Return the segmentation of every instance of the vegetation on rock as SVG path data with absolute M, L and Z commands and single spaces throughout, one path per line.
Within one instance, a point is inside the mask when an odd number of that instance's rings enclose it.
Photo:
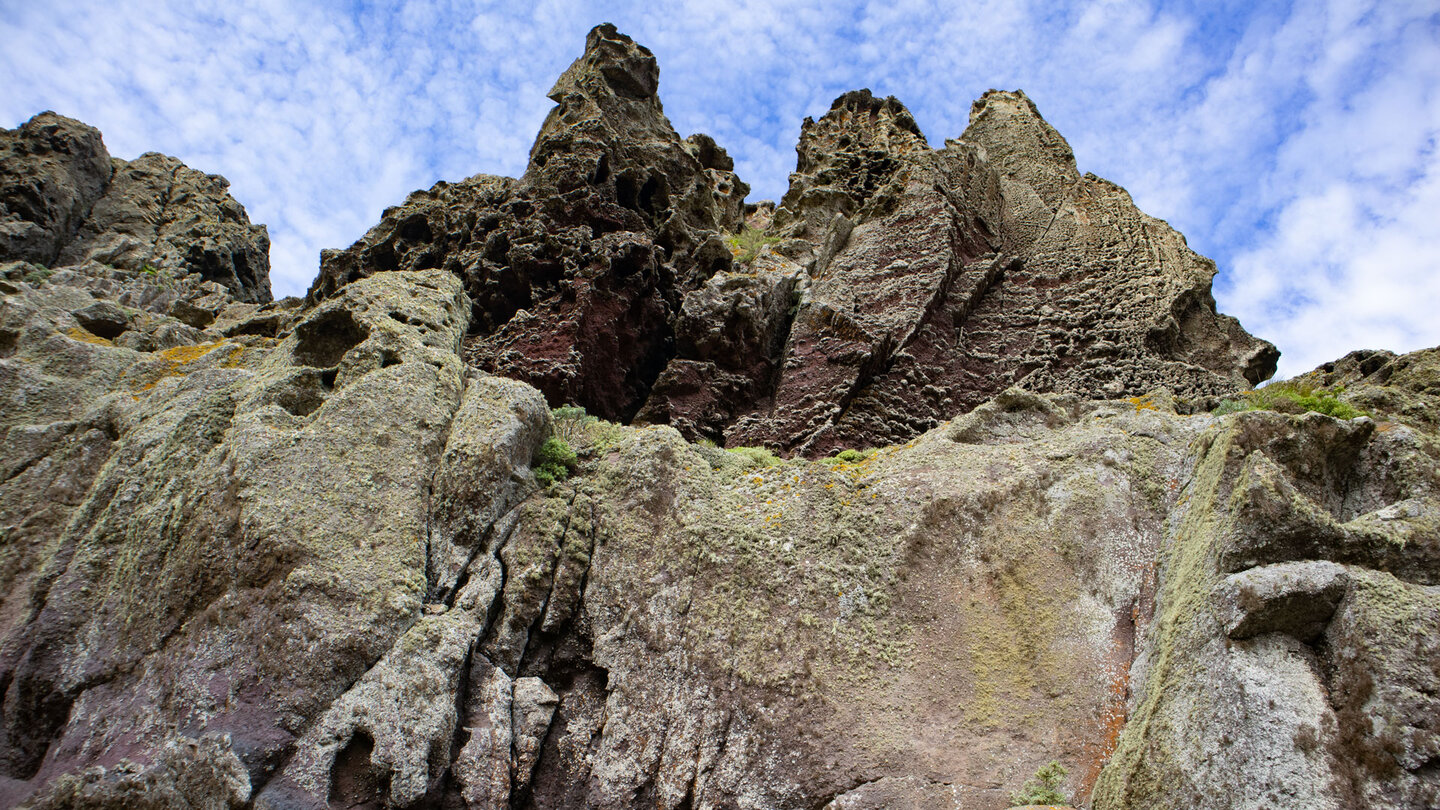
M 1052 761 L 1038 769 L 1033 777 L 1025 783 L 1022 789 L 1010 795 L 1011 806 L 1040 805 L 1059 805 L 1068 804 L 1069 800 L 1060 790 L 1068 770 L 1057 761 Z
M 576 453 L 565 439 L 557 435 L 553 435 L 544 442 L 535 455 L 533 469 L 536 480 L 544 487 L 567 479 L 579 460 Z
M 738 233 L 725 235 L 725 242 L 730 249 L 733 257 L 738 263 L 747 264 L 755 260 L 765 248 L 778 244 L 782 240 L 777 236 L 767 235 L 766 231 L 757 228 L 743 227 Z
M 1239 399 L 1225 399 L 1212 412 L 1215 416 L 1251 410 L 1267 410 L 1293 414 L 1315 412 L 1341 419 L 1351 419 L 1367 414 L 1340 399 L 1344 391 L 1343 385 L 1330 390 L 1303 382 L 1286 380 L 1273 383 L 1250 391 L 1242 392 Z

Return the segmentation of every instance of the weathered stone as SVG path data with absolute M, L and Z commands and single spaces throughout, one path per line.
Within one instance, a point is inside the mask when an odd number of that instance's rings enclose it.
M 63 776 L 47 791 L 25 805 L 34 810 L 210 810 L 235 810 L 247 806 L 250 795 L 249 777 L 240 761 L 230 747 L 229 740 L 219 735 L 207 734 L 196 740 L 185 739 L 167 742 L 154 763 L 147 766 L 126 761 L 109 768 L 99 767 Z
M 1216 596 L 1223 602 L 1219 609 L 1226 634 L 1233 639 L 1241 640 L 1272 632 L 1286 633 L 1306 642 L 1314 641 L 1325 629 L 1345 592 L 1348 582 L 1343 567 L 1332 562 L 1285 563 L 1248 570 L 1225 579 Z
M 54 265 L 62 249 L 71 241 L 108 184 L 112 173 L 111 161 L 97 129 L 47 111 L 36 116 L 15 130 L 0 130 L 0 260 L 21 260 L 48 266 Z
M 469 361 L 483 370 L 522 380 L 539 388 L 553 405 L 575 402 L 606 418 L 628 420 L 637 412 L 670 353 L 672 322 L 684 295 L 730 264 L 718 232 L 739 229 L 740 203 L 748 189 L 734 177 L 725 153 L 702 135 L 683 142 L 665 117 L 658 98 L 658 71 L 653 54 L 604 24 L 589 32 L 585 53 L 558 80 L 548 95 L 556 104 L 532 146 L 530 164 L 520 181 L 482 176 L 416 193 L 348 250 L 326 252 L 310 298 L 321 301 L 352 280 L 380 271 L 441 267 L 463 278 L 474 308 Z
M 1369 413 L 1356 419 L 1260 411 L 1205 415 L 1206 400 L 1264 377 L 1274 353 L 1212 309 L 1209 265 L 1105 182 L 1078 173 L 1068 147 L 1021 93 L 987 93 L 963 139 L 931 151 L 899 101 L 850 92 L 802 134 L 798 170 L 782 205 L 746 207 L 728 155 L 704 135 L 680 141 L 660 112 L 654 56 L 604 25 L 551 93 L 557 101 L 521 181 L 479 177 L 414 195 L 350 250 L 330 253 L 309 299 L 261 304 L 238 270 L 249 226 L 185 213 L 180 197 L 225 210 L 220 183 L 148 155 L 85 191 L 87 130 L 45 115 L 6 137 L 41 156 L 4 169 L 47 203 L 3 224 L 5 237 L 80 257 L 54 272 L 29 260 L 0 264 L 0 806 L 59 807 L 822 808 L 939 807 L 996 810 L 1052 759 L 1071 769 L 1057 789 L 1079 808 L 1429 808 L 1437 805 L 1440 584 L 1440 351 L 1354 354 L 1303 377 Z M 223 241 L 212 280 L 177 259 L 152 273 L 122 266 L 144 255 L 177 257 Z M 571 443 L 575 460 L 542 486 L 530 468 L 549 435 Z M 631 427 L 547 409 L 546 398 L 640 422 Z M 885 442 L 889 447 L 806 460 L 842 446 Z
M 238 754 L 255 779 L 267 778 L 283 749 L 414 623 L 427 587 L 423 498 L 462 390 L 459 343 L 469 311 L 453 276 L 433 274 L 401 275 L 354 287 L 309 315 L 289 338 L 253 355 L 243 343 L 218 342 L 154 364 L 134 361 L 133 351 L 76 341 L 94 355 L 112 356 L 132 367 L 109 381 L 135 393 L 120 399 L 119 423 L 100 448 L 111 456 L 32 572 L 2 648 L 7 693 L 0 753 L 9 776 L 41 783 L 80 764 L 108 764 L 156 747 L 192 723 L 231 734 Z M 2 362 L 27 367 L 20 355 Z
M 264 226 L 252 226 L 243 207 L 228 194 L 225 178 L 196 171 L 171 157 L 149 152 L 130 162 L 109 157 L 98 130 L 48 111 L 33 118 L 16 130 L 0 130 L 0 260 L 24 260 L 50 267 L 73 266 L 93 262 L 140 274 L 190 274 L 222 284 L 236 299 L 263 303 L 270 300 L 268 236 Z

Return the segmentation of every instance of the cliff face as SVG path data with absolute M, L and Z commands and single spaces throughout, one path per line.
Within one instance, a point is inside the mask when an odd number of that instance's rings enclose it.
M 1307 375 L 1369 416 L 1208 410 L 1273 372 L 1275 350 L 1213 311 L 1211 265 L 1109 183 L 1077 173 L 1067 146 L 1021 93 L 987 93 L 962 138 L 933 151 L 899 102 L 856 91 L 803 130 L 792 188 L 778 207 L 750 207 L 723 151 L 703 135 L 680 140 L 660 113 L 654 57 L 604 25 L 550 94 L 556 101 L 521 179 L 477 177 L 414 194 L 349 250 L 327 252 L 308 300 L 260 304 L 262 284 L 231 286 L 179 262 L 149 272 L 85 245 L 129 243 L 136 219 L 105 202 L 172 159 L 149 155 L 108 174 L 98 133 L 49 115 L 26 124 L 2 175 L 46 194 L 12 194 L 0 293 L 0 804 L 38 807 L 999 808 L 1045 762 L 1062 761 L 1074 805 L 1098 808 L 1432 807 L 1440 802 L 1435 695 L 1440 694 L 1440 349 L 1403 356 L 1360 351 Z M 542 485 L 534 476 L 556 434 L 578 452 L 567 478 Z M 190 255 L 184 238 L 151 236 L 152 257 Z M 790 459 L 694 439 L 796 450 Z M 551 407 L 579 402 L 608 420 Z M 831 447 L 884 446 L 818 459 Z

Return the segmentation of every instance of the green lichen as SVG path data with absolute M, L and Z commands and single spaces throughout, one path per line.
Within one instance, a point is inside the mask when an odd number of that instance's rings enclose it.
M 1186 653 L 1203 645 L 1206 639 L 1199 619 L 1208 608 L 1209 596 L 1220 580 L 1217 538 L 1222 537 L 1228 503 L 1246 486 L 1243 480 L 1227 488 L 1224 483 L 1237 477 L 1233 464 L 1241 464 L 1248 453 L 1240 440 L 1243 430 L 1233 423 L 1201 435 L 1190 449 L 1196 460 L 1193 475 L 1170 517 L 1173 535 L 1161 557 L 1162 580 L 1156 601 L 1159 611 L 1153 621 L 1153 659 L 1145 684 L 1137 684 L 1142 696 L 1091 796 L 1096 810 L 1134 806 L 1141 798 L 1165 795 L 1174 778 L 1172 754 L 1164 748 L 1165 734 L 1159 731 L 1166 704 L 1184 692 L 1183 685 L 1201 677 L 1194 670 L 1199 659 Z

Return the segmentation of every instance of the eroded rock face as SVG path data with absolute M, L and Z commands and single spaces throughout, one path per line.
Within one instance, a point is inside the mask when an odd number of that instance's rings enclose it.
M 48 808 L 944 808 L 998 810 L 1045 762 L 1061 761 L 1073 805 L 1100 808 L 1429 808 L 1440 804 L 1440 669 L 1440 352 L 1357 352 L 1304 376 L 1369 412 L 1358 419 L 1255 411 L 1214 417 L 1196 405 L 1264 375 L 1268 350 L 1206 304 L 1211 267 L 1108 184 L 1076 173 L 1068 148 L 1020 94 L 987 94 L 965 138 L 931 151 L 897 101 L 852 92 L 804 132 L 799 175 L 781 206 L 748 214 L 776 240 L 707 266 L 715 235 L 742 216 L 726 157 L 705 137 L 675 138 L 659 111 L 653 58 L 604 26 L 554 91 L 558 103 L 524 179 L 476 178 L 416 195 L 349 251 L 331 254 L 308 303 L 252 304 L 195 273 L 154 277 L 90 260 L 52 272 L 27 260 L 0 265 L 0 806 Z M 75 188 L 93 165 L 83 132 L 58 125 L 31 188 Z M 64 192 L 6 236 L 43 249 L 50 233 L 89 234 Z M 541 487 L 531 469 L 544 440 L 559 433 L 579 452 L 570 478 Z M 672 424 L 619 425 L 548 408 L 589 390 L 598 410 Z M 794 448 L 794 458 L 690 442 L 695 435 Z M 818 461 L 803 456 L 874 439 L 897 444 Z M 618 383 L 650 351 L 663 358 L 650 382 Z M 1068 335 L 1067 350 L 1036 349 L 1041 321 Z
M 49 269 L 94 263 L 137 273 L 187 275 L 222 285 L 236 300 L 260 304 L 271 301 L 269 277 L 269 238 L 263 225 L 251 225 L 243 207 L 227 194 L 228 182 L 222 177 L 195 171 L 172 157 L 149 152 L 132 161 L 111 158 L 97 130 L 74 120 L 46 111 L 14 130 L 0 130 L 0 261 L 26 261 Z
M 1188 397 L 1207 398 L 1257 383 L 1273 374 L 1278 354 L 1271 345 L 1248 336 L 1234 320 L 1217 314 L 1209 291 L 1214 265 L 1188 249 L 1179 233 L 1138 211 L 1123 190 L 1092 175 L 1080 176 L 1068 146 L 1022 93 L 989 92 L 976 103 L 967 132 L 938 151 L 930 150 L 900 103 L 861 92 L 840 97 L 825 117 L 802 128 L 798 170 L 772 224 L 780 252 L 794 258 L 808 275 L 782 355 L 772 365 L 781 369 L 773 389 L 724 433 L 728 444 L 759 444 L 815 456 L 848 447 L 900 442 L 997 394 L 1010 385 L 1094 397 L 1136 396 L 1163 384 Z
M 698 135 L 683 141 L 665 117 L 657 94 L 658 68 L 651 53 L 607 25 L 590 32 L 584 54 L 557 81 L 548 96 L 556 103 L 532 147 L 530 165 L 520 181 L 484 176 L 415 193 L 350 249 L 326 252 L 310 300 L 323 300 L 352 280 L 386 270 L 443 268 L 464 279 L 473 307 L 469 360 L 477 368 L 528 382 L 543 391 L 552 404 L 580 403 L 604 418 L 629 421 L 673 352 L 673 324 L 684 296 L 731 263 L 719 233 L 738 229 L 746 187 L 732 174 L 733 163 L 710 138 Z
M 1425 414 L 1437 352 L 1356 357 L 1315 373 L 1342 375 L 1372 416 L 1348 421 L 1312 414 L 1180 415 L 1171 391 L 1103 401 L 1012 388 L 914 441 L 839 461 L 778 460 L 689 443 L 676 429 L 554 419 L 539 390 L 466 367 L 463 341 L 473 308 L 456 275 L 438 269 L 381 273 L 353 282 L 305 310 L 223 310 L 205 327 L 186 325 L 134 282 L 66 270 L 37 285 L 18 278 L 3 304 L 7 348 L 0 520 L 6 597 L 0 605 L 0 797 L 37 806 L 168 807 L 183 799 L 211 807 L 922 807 L 995 808 L 1052 758 L 1069 766 L 1066 794 L 1101 807 L 1427 807 L 1434 803 L 1433 679 L 1440 446 Z M 752 323 L 776 323 L 778 304 L 713 277 L 687 305 L 687 318 L 752 309 Z M 530 470 L 537 446 L 561 430 L 581 453 L 574 477 L 541 489 Z M 723 361 L 731 347 L 779 337 L 727 327 L 685 327 L 687 349 Z M 165 334 L 183 342 L 168 350 L 130 348 Z M 233 330 L 281 317 L 275 336 Z M 161 309 L 127 311 L 111 294 Z
M 824 117 L 803 124 L 791 187 L 777 209 L 742 205 L 747 188 L 733 175 L 733 161 L 706 135 L 681 141 L 661 112 L 655 58 L 611 26 L 600 26 L 549 95 L 557 103 L 532 147 L 530 166 L 520 181 L 481 176 L 415 193 L 349 250 L 327 252 L 310 298 L 321 301 L 352 280 L 385 270 L 443 267 L 464 279 L 474 306 L 469 364 L 538 386 L 552 405 L 577 404 L 607 419 L 674 425 L 685 437 L 818 456 L 840 449 L 903 442 L 1015 385 L 1088 397 L 1135 396 L 1165 384 L 1183 396 L 1204 400 L 1255 384 L 1271 376 L 1279 353 L 1217 312 L 1209 289 L 1215 266 L 1188 249 L 1179 233 L 1138 211 L 1122 189 L 1078 170 L 1069 147 L 1022 93 L 989 92 L 976 103 L 966 134 L 933 151 L 901 102 L 862 90 L 841 95 Z M 718 237 L 753 230 L 732 254 Z

